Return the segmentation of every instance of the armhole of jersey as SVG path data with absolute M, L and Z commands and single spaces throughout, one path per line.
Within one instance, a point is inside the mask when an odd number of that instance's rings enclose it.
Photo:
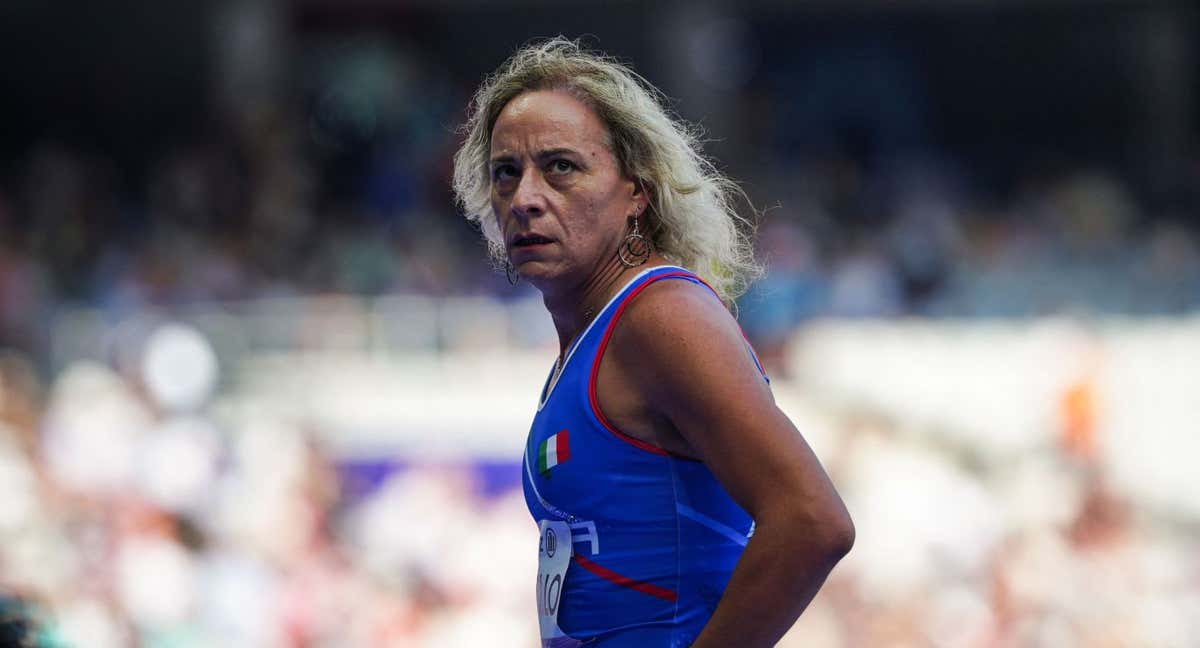
M 745 345 L 748 353 L 766 383 L 770 386 L 771 380 L 760 360 L 749 339 L 741 328 L 739 323 L 739 328 L 745 341 Z
M 666 273 L 652 277 L 625 296 L 608 323 L 593 359 L 588 386 L 588 397 L 592 413 L 599 423 L 617 438 L 650 453 L 682 460 L 699 462 L 700 460 L 674 453 L 646 441 L 627 435 L 610 422 L 602 411 L 598 399 L 597 382 L 600 364 L 615 328 L 626 307 L 647 287 L 660 280 L 677 278 L 699 280 L 702 285 L 708 285 L 691 273 L 684 271 Z
M 743 328 L 741 326 L 740 322 L 737 322 L 735 317 L 735 324 L 737 324 L 739 332 L 745 342 L 746 349 L 751 359 L 766 382 L 770 385 L 770 379 L 766 371 Z M 697 275 L 693 275 L 694 279 L 709 289 L 712 294 L 720 301 L 720 297 L 716 290 L 707 282 L 702 278 Z
M 737 324 L 739 332 L 745 342 L 746 349 L 750 357 L 765 381 L 769 385 L 771 381 L 769 376 L 757 353 L 741 325 L 735 318 L 735 324 Z M 706 287 L 718 301 L 722 300 L 717 292 L 709 283 L 699 276 L 692 273 L 685 273 L 684 276 L 693 280 Z

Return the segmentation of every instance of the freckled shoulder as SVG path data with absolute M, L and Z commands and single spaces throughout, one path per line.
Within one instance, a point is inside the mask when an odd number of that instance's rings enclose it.
M 628 305 L 613 333 L 613 342 L 619 356 L 686 366 L 689 362 L 685 355 L 708 356 L 745 355 L 743 337 L 736 321 L 732 315 L 707 287 L 685 280 L 668 279 L 658 281 L 649 286 Z

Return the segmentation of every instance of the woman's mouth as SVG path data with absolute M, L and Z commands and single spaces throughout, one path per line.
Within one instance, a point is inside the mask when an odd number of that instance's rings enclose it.
M 528 235 L 522 235 L 513 240 L 512 247 L 515 249 L 528 248 L 553 242 L 552 239 L 539 235 L 533 234 Z

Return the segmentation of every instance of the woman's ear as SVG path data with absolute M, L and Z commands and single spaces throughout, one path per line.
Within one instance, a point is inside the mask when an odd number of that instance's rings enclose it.
M 650 200 L 650 195 L 646 188 L 645 182 L 637 178 L 634 182 L 633 192 L 631 197 L 634 202 L 634 207 L 637 214 L 645 214 L 649 208 Z

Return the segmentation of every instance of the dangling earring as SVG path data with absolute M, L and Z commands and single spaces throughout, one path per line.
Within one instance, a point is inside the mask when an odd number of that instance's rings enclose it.
M 506 258 L 504 261 L 504 268 L 506 275 L 506 277 L 511 286 L 516 286 L 520 280 L 520 276 L 512 264 L 510 260 Z
M 624 239 L 618 250 L 618 257 L 623 265 L 630 268 L 640 266 L 647 262 L 652 252 L 653 247 L 650 241 L 640 233 L 638 221 L 639 211 L 633 215 L 633 230 Z

